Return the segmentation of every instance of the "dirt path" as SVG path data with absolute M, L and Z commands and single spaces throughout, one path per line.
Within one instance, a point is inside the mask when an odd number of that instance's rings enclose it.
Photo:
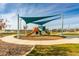
M 40 41 L 28 40 L 23 40 L 15 38 L 12 36 L 7 36 L 0 39 L 5 42 L 17 44 L 30 45 L 48 45 L 59 44 L 72 43 L 79 44 L 79 38 L 73 38 L 69 39 L 71 38 L 68 39 L 68 38 L 57 40 L 46 40 Z

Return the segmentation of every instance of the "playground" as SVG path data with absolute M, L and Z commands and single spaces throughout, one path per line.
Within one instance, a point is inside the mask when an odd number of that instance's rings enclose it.
M 9 15 L 5 17 L 5 15 L 9 14 L 10 13 L 7 13 L 8 10 L 4 10 L 6 11 L 6 14 L 4 12 L 4 17 L 1 13 L 2 18 L 1 16 L 0 20 L 0 55 L 3 56 L 74 56 L 72 55 L 77 56 L 79 56 L 79 26 L 78 20 L 79 20 L 78 16 L 79 16 L 78 14 L 79 6 L 78 6 L 75 4 L 54 4 L 56 5 L 52 4 L 24 4 L 23 3 L 22 8 L 19 4 L 18 10 L 15 11 L 17 12 L 13 12 L 12 15 Z M 9 10 L 10 8 L 11 7 L 12 7 L 12 8 L 13 9 L 11 10 L 16 9 L 18 8 L 16 8 L 15 7 L 15 4 L 11 4 L 11 6 L 9 4 L 8 6 L 7 6 Z M 19 8 L 21 7 L 21 9 L 19 9 Z M 28 8 L 27 9 L 27 10 L 24 9 Z M 55 10 L 54 8 L 55 6 Z M 78 24 L 76 24 L 77 22 Z M 13 7 L 12 6 L 14 6 L 14 7 Z
M 63 21 L 61 14 L 50 15 L 50 16 L 41 16 L 41 17 L 22 17 L 22 16 L 19 16 L 19 14 L 18 14 L 18 31 L 17 31 L 17 36 L 14 36 L 19 39 L 22 39 L 22 40 L 59 40 L 59 39 L 62 39 L 65 38 L 65 36 L 63 36 L 63 22 L 62 21 Z M 59 19 L 61 20 L 62 24 L 61 25 L 62 30 L 61 30 L 59 35 L 55 35 L 55 32 L 54 33 L 52 32 L 47 28 L 47 26 L 43 26 L 45 24 L 49 22 L 54 21 L 54 20 L 58 20 Z M 21 26 L 20 23 L 21 23 L 19 19 L 23 20 L 23 21 L 25 21 L 26 24 L 26 26 L 24 27 L 24 30 L 25 31 L 24 34 L 21 34 L 21 31 L 20 31 L 21 30 L 20 27 Z M 31 30 L 31 31 L 28 32 L 27 28 L 28 28 L 27 24 L 31 23 L 36 24 L 37 26 L 33 27 Z M 44 20 L 51 17 L 56 17 L 56 18 L 50 19 L 50 20 Z M 43 21 L 39 21 L 40 20 L 44 19 Z M 39 22 L 36 22 L 36 21 L 39 21 Z M 56 16 L 58 16 L 57 18 Z M 52 33 L 54 34 L 52 35 Z
M 1 49 L 0 54 L 1 55 L 6 56 L 4 55 L 8 56 L 12 55 L 10 56 L 16 56 L 14 55 L 19 56 L 19 55 L 23 56 L 27 56 L 25 55 L 30 56 L 28 55 L 33 56 L 43 56 L 48 55 L 52 56 L 50 55 L 59 56 L 57 55 L 65 56 L 74 55 L 78 55 L 78 53 L 77 53 L 79 48 L 78 48 L 74 47 L 76 46 L 78 47 L 79 43 L 79 36 L 78 38 L 79 34 L 78 31 L 74 32 L 76 31 L 70 32 L 70 31 L 68 32 L 64 31 L 63 26 L 63 21 L 61 24 L 61 29 L 60 29 L 56 31 L 52 31 L 50 30 L 45 26 L 42 25 L 49 22 L 48 20 L 40 22 L 34 22 L 36 23 L 35 24 L 39 25 L 32 28 L 34 29 L 30 30 L 27 30 L 28 27 L 24 27 L 24 30 L 22 30 L 20 29 L 20 25 L 19 20 L 20 22 L 19 18 L 20 18 L 18 15 L 18 29 L 16 30 L 1 30 L 5 27 L 1 25 L 2 26 L 1 29 L 0 37 L 1 35 L 0 40 L 1 44 L 0 45 L 1 46 L 0 49 Z M 24 19 L 26 23 L 26 26 L 28 22 L 30 23 L 35 23 L 33 22 L 31 21 L 37 21 L 34 19 L 38 19 L 36 20 L 40 19 L 40 17 L 31 17 L 33 18 L 24 17 Z M 41 17 L 42 18 L 45 18 L 50 16 L 43 16 L 45 17 Z M 60 18 L 56 18 L 56 19 L 60 19 L 62 21 L 63 19 L 59 17 Z M 77 51 L 74 50 L 78 49 L 77 50 Z M 29 20 L 26 19 L 28 18 Z M 72 50 L 73 47 L 73 52 Z M 53 53 L 50 52 L 52 51 Z M 53 20 L 55 20 L 54 18 Z M 72 55 L 71 53 L 72 51 Z M 65 47 L 66 46 L 68 47 Z M 45 52 L 46 51 L 48 52 Z M 16 53 L 13 53 L 14 52 Z

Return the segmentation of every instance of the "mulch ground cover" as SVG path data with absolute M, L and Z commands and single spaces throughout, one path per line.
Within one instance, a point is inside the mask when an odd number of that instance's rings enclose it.
M 20 39 L 25 40 L 56 40 L 63 39 L 65 37 L 59 36 L 20 36 Z

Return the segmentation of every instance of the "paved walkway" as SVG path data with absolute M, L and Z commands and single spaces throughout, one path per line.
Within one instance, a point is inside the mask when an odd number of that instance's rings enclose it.
M 68 38 L 57 40 L 46 40 L 40 41 L 28 40 L 23 40 L 15 38 L 12 36 L 5 36 L 7 37 L 0 38 L 0 40 L 1 40 L 5 42 L 16 44 L 31 45 L 47 45 L 60 44 L 70 43 L 74 43 L 79 44 L 79 38 L 74 38 L 68 39 Z

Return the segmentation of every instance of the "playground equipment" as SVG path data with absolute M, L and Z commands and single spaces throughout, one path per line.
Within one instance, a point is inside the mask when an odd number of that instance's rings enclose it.
M 33 32 L 28 33 L 27 36 L 29 36 L 34 33 L 37 35 L 39 32 L 39 31 L 38 27 L 33 27 L 35 28 L 31 31 Z
M 48 35 L 50 34 L 49 30 L 45 28 L 47 27 L 44 26 L 39 26 L 39 31 L 41 36 L 43 33 L 44 33 Z
M 31 31 L 33 32 L 28 33 L 27 36 L 29 36 L 33 34 L 33 33 L 37 35 L 40 34 L 38 35 L 43 35 L 45 33 L 47 35 L 51 34 L 50 33 L 45 27 L 46 26 L 41 26 L 37 27 L 33 27 L 35 28 Z
M 48 29 L 46 29 L 46 26 L 43 26 L 43 24 L 45 24 L 51 21 L 56 20 L 62 18 L 60 17 L 60 14 L 52 15 L 52 16 L 43 16 L 43 17 L 20 17 L 21 18 L 25 21 L 26 25 L 29 23 L 33 23 L 41 26 L 38 26 L 38 30 L 36 30 L 36 28 L 34 28 L 34 30 L 32 30 L 33 31 L 27 34 L 28 37 L 30 35 L 34 33 L 36 33 L 36 36 L 38 34 L 42 35 L 42 33 L 48 34 L 49 35 L 50 33 Z M 38 20 L 47 19 L 47 18 L 59 16 L 57 18 L 54 18 L 50 20 L 44 20 L 44 21 L 41 21 L 40 22 Z M 19 16 L 18 16 L 18 22 L 19 22 Z M 18 25 L 18 30 L 19 30 L 19 25 Z M 35 21 L 37 21 L 36 23 Z M 19 24 L 19 23 L 18 24 Z
M 50 33 L 48 29 L 46 29 L 46 26 L 42 26 L 45 24 L 51 21 L 53 21 L 61 18 L 59 17 L 49 20 L 42 21 L 38 22 L 32 22 L 39 25 L 39 27 L 38 25 L 39 31 L 41 36 L 43 32 L 44 33 L 48 35 L 50 35 Z
M 60 15 L 58 14 L 50 16 L 36 17 L 19 17 L 22 18 L 25 22 L 26 24 L 31 23 L 35 21 L 36 21 L 48 18 L 58 16 Z

